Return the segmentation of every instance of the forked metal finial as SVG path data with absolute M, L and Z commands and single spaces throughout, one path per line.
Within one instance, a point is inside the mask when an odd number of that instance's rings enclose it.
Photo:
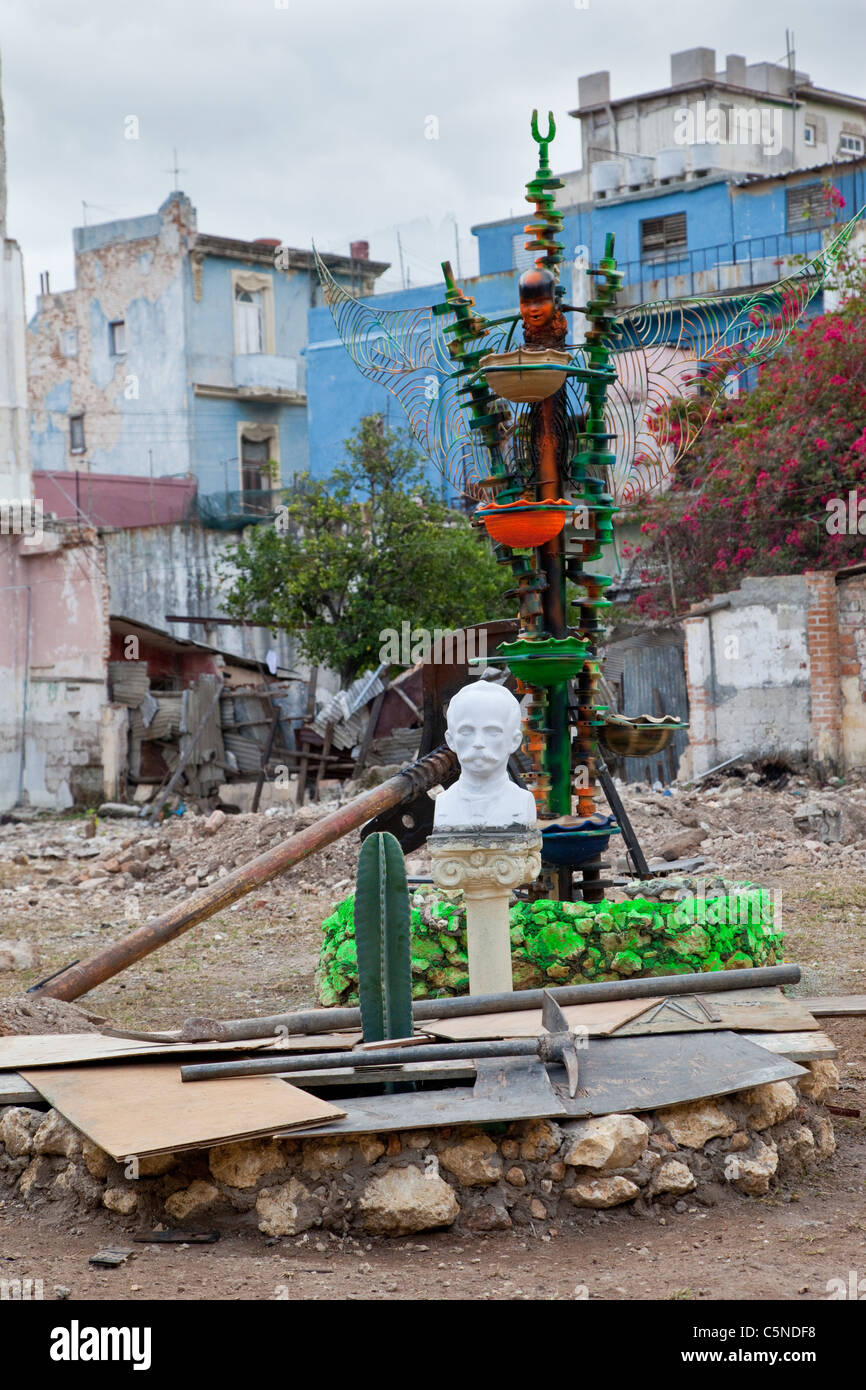
M 548 132 L 546 136 L 542 136 L 539 131 L 538 122 L 538 112 L 535 108 L 532 113 L 531 128 L 533 139 L 540 145 L 546 146 L 554 139 L 556 132 L 554 116 L 552 111 L 548 111 Z

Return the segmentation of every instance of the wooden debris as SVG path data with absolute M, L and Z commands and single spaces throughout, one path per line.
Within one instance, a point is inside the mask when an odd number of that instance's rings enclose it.
M 258 1077 L 247 1080 L 216 1080 L 205 1086 L 184 1086 L 178 1065 L 160 1062 L 41 1069 L 24 1073 L 25 1078 L 76 1128 L 116 1159 L 204 1147 L 313 1126 L 342 1117 L 344 1111 L 275 1077 Z

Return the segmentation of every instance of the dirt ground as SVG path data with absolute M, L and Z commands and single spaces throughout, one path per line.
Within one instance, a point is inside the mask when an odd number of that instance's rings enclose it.
M 137 1244 L 116 1217 L 92 1217 L 71 1230 L 0 1210 L 0 1278 L 41 1278 L 46 1298 L 103 1299 L 530 1299 L 811 1300 L 828 1298 L 828 1280 L 866 1281 L 866 1018 L 825 1022 L 839 1049 L 840 1087 L 832 1102 L 862 1111 L 861 1118 L 834 1117 L 838 1146 L 835 1158 L 810 1177 L 762 1198 L 726 1197 L 723 1204 L 641 1218 L 630 1211 L 578 1212 L 554 1234 L 531 1230 L 472 1237 L 442 1231 L 414 1238 L 363 1242 L 319 1233 L 277 1242 L 229 1235 L 213 1246 L 174 1247 Z M 0 824 L 0 948 L 15 947 L 17 968 L 0 971 L 0 1001 L 75 959 L 88 956 L 209 880 L 276 843 L 298 823 L 289 810 L 268 816 L 229 816 L 213 837 L 205 833 L 203 817 L 172 818 L 152 832 L 125 821 L 101 822 L 90 838 L 83 816 L 50 817 Z M 775 787 L 731 778 L 691 793 L 625 789 L 626 803 L 648 855 L 684 827 L 707 829 L 700 851 L 723 874 L 774 889 L 788 935 L 787 959 L 800 963 L 804 977 L 795 994 L 866 993 L 864 951 L 866 787 L 822 787 L 794 777 Z M 81 1004 L 119 1026 L 172 1028 L 194 1013 L 226 1018 L 269 1013 L 313 1003 L 320 921 L 353 883 L 358 841 L 343 840 L 90 993 Z M 827 844 L 792 819 L 804 805 L 823 805 L 835 839 Z M 100 1271 L 88 1266 L 88 1257 L 107 1244 L 134 1251 L 123 1267 Z M 410 869 L 424 870 L 424 856 L 413 856 Z

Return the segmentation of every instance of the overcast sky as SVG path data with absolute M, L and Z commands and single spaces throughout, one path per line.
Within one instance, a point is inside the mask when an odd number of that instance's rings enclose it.
M 523 184 L 535 169 L 528 124 L 532 107 L 553 108 L 560 128 L 551 157 L 558 170 L 579 168 L 579 123 L 566 115 L 576 104 L 578 75 L 608 68 L 615 98 L 668 85 L 670 53 L 694 46 L 715 47 L 720 67 L 727 53 L 741 53 L 750 62 L 783 60 L 786 26 L 795 31 L 797 63 L 817 84 L 866 96 L 864 0 L 729 0 L 717 8 L 699 0 L 349 0 L 0 0 L 0 21 L 8 171 L 8 231 L 23 247 L 31 308 L 40 270 L 48 269 L 55 291 L 73 285 L 72 228 L 83 221 L 82 201 L 90 223 L 153 212 L 173 187 L 173 149 L 177 148 L 181 187 L 197 206 L 200 231 L 242 238 L 275 236 L 292 245 L 347 252 L 350 239 L 369 239 L 373 258 L 397 261 L 395 228 L 400 228 L 413 285 L 436 280 L 439 260 L 454 256 L 456 220 L 464 275 L 478 267 L 469 226 L 522 210 Z M 138 140 L 125 139 L 129 116 L 138 118 Z M 426 139 L 430 115 L 438 118 L 438 139 Z

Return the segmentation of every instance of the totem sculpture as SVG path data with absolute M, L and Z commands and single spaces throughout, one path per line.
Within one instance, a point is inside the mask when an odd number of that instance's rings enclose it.
M 830 275 L 855 225 L 850 222 L 830 244 L 785 280 L 757 293 L 712 299 L 657 302 L 617 311 L 621 282 L 610 234 L 598 263 L 587 272 L 594 288 L 585 306 L 566 303 L 561 211 L 554 204 L 561 182 L 551 171 L 548 146 L 556 133 L 552 113 L 544 135 L 533 112 L 531 133 L 538 147 L 538 167 L 525 192 L 535 214 L 525 227 L 536 264 L 519 278 L 519 311 L 491 318 L 480 314 L 444 262 L 445 300 L 428 308 L 384 312 L 347 294 L 317 257 L 318 271 L 341 338 L 359 369 L 401 400 L 416 438 L 473 512 L 509 578 L 508 590 L 518 612 L 520 633 L 487 661 L 508 668 L 523 702 L 523 746 L 530 790 L 544 831 L 543 893 L 598 902 L 604 892 L 599 855 L 618 828 L 614 817 L 598 810 L 597 758 L 608 712 L 599 695 L 601 646 L 610 577 L 594 568 L 611 544 L 617 507 L 658 486 L 689 446 L 729 382 L 765 359 L 781 344 Z M 699 407 L 674 423 L 670 405 L 699 390 Z M 585 316 L 581 344 L 568 344 L 569 314 Z M 668 718 L 657 734 L 666 739 L 679 725 Z M 581 867 L 582 880 L 575 889 L 574 868 Z

